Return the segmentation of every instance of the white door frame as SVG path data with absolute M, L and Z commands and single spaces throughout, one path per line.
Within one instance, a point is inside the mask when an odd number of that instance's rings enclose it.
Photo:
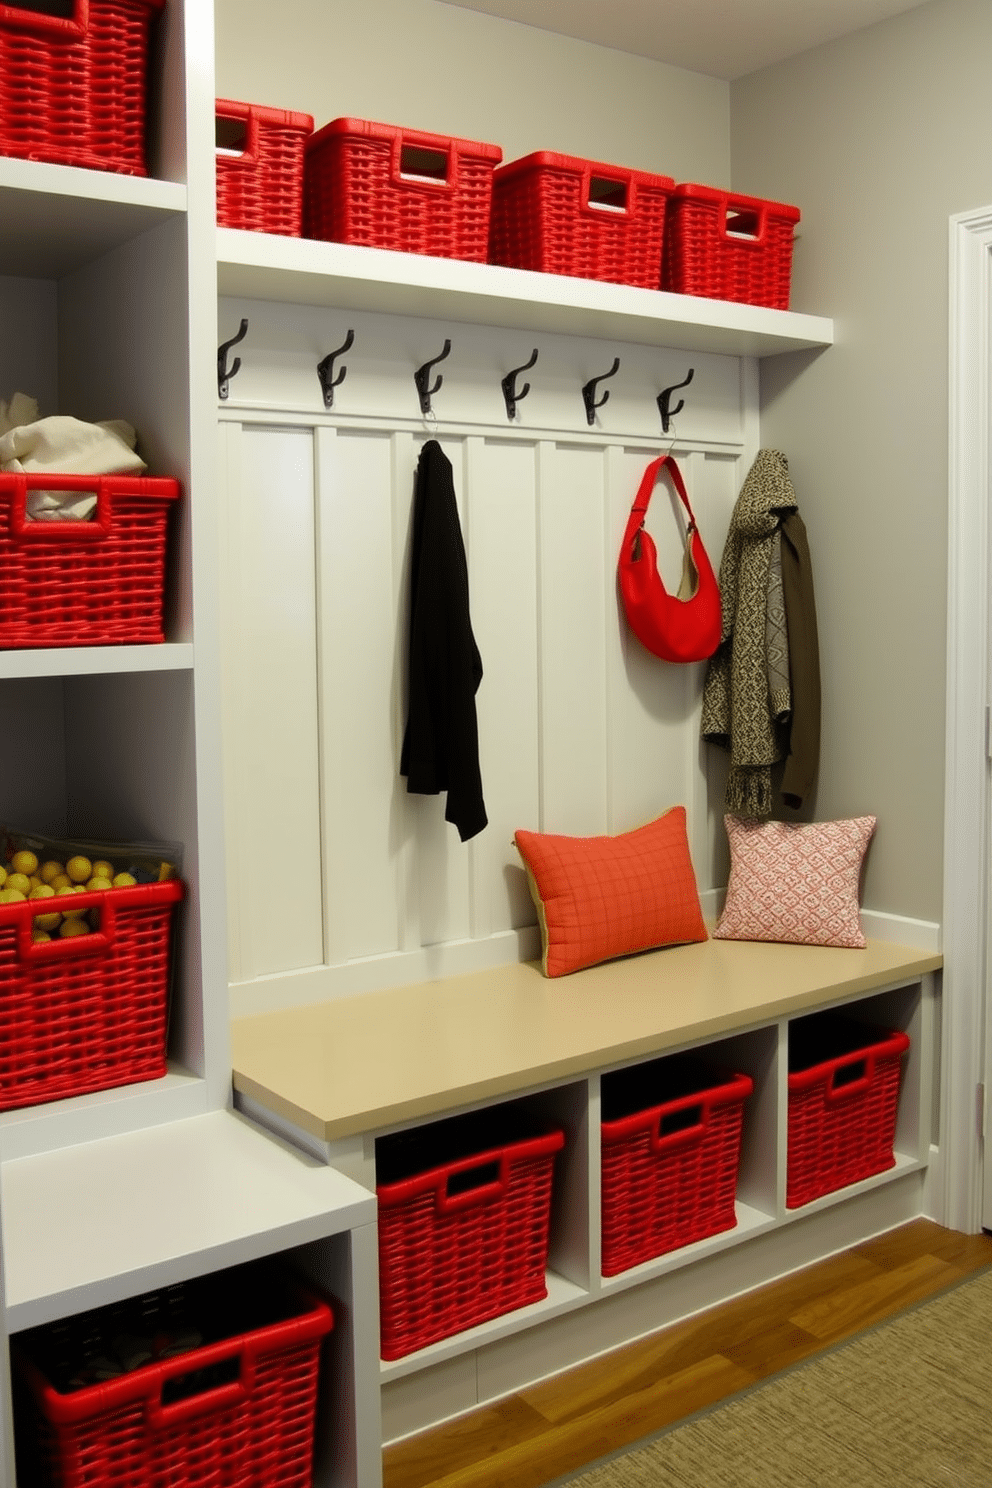
M 982 1225 L 982 1110 L 977 1093 L 986 1067 L 987 926 L 989 913 L 989 749 L 987 714 L 989 702 L 989 476 L 992 249 L 992 206 L 950 218 L 948 572 L 944 910 L 940 1143 L 944 1181 L 942 1222 L 970 1234 Z

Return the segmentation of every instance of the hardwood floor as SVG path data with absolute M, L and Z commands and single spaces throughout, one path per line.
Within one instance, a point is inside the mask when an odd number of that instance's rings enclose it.
M 656 1334 L 384 1451 L 384 1488 L 506 1488 L 537 1488 L 638 1440 L 861 1331 L 992 1264 L 992 1235 L 966 1236 L 921 1219 Z

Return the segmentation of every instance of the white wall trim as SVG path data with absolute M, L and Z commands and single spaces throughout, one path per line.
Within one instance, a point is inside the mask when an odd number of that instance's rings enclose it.
M 238 1018 L 370 993 L 383 989 L 485 971 L 496 967 L 541 957 L 540 931 L 536 925 L 500 932 L 475 940 L 452 941 L 348 961 L 337 965 L 321 965 L 267 975 L 229 985 L 231 1017 Z
M 863 933 L 870 939 L 889 944 L 901 945 L 933 953 L 940 953 L 942 943 L 942 928 L 939 923 L 921 920 L 885 912 L 861 909 L 860 916 Z M 725 888 L 703 890 L 699 895 L 703 914 L 708 923 L 714 924 L 721 914 L 726 894 Z
M 860 915 L 863 932 L 870 939 L 886 943 L 906 946 L 938 954 L 942 946 L 942 928 L 939 923 L 921 920 L 880 911 L 862 909 Z
M 944 975 L 941 1098 L 941 1145 L 945 1161 L 942 1223 L 970 1234 L 981 1227 L 981 1147 L 976 1116 L 976 1087 L 982 1078 L 988 895 L 988 760 L 985 733 L 988 699 L 988 640 L 989 366 L 992 344 L 989 321 L 992 268 L 992 207 L 953 216 L 950 221 L 947 696 L 944 869 Z

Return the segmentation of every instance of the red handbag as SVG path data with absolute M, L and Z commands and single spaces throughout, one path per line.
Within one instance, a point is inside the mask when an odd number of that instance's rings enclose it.
M 721 640 L 721 605 L 718 584 L 700 536 L 679 469 L 672 458 L 666 454 L 652 461 L 644 472 L 627 524 L 618 565 L 618 576 L 624 607 L 631 629 L 648 650 L 666 661 L 682 663 L 704 660 L 713 654 Z M 658 572 L 656 545 L 643 526 L 656 480 L 665 465 L 689 517 L 681 583 L 677 595 L 669 595 Z

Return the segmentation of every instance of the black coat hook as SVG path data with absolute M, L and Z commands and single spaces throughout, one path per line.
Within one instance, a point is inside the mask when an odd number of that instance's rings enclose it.
M 507 419 L 512 421 L 515 416 L 517 403 L 527 396 L 530 390 L 530 383 L 526 382 L 520 389 L 516 389 L 516 378 L 520 373 L 524 372 L 534 366 L 538 358 L 538 351 L 536 347 L 526 363 L 508 373 L 501 381 L 501 386 L 506 405 Z
M 586 411 L 587 422 L 592 427 L 595 422 L 595 410 L 605 404 L 609 397 L 609 390 L 604 391 L 603 395 L 597 402 L 595 395 L 598 384 L 606 378 L 614 376 L 620 368 L 620 358 L 616 357 L 610 370 L 606 373 L 592 379 L 583 386 L 582 393 Z
M 243 340 L 247 333 L 249 320 L 242 318 L 240 328 L 237 334 L 218 348 L 217 361 L 218 394 L 221 399 L 227 399 L 229 390 L 229 379 L 237 374 L 241 366 L 241 358 L 236 356 L 229 369 L 226 365 L 227 354 L 231 347 Z
M 671 419 L 683 409 L 685 400 L 681 399 L 673 410 L 670 406 L 670 399 L 672 394 L 680 388 L 689 386 L 694 376 L 694 368 L 690 368 L 686 377 L 683 381 L 665 389 L 658 395 L 657 402 L 662 422 L 663 433 L 668 433 Z
M 444 379 L 439 373 L 432 387 L 429 384 L 431 369 L 450 354 L 451 346 L 451 339 L 446 339 L 441 353 L 436 357 L 426 362 L 415 371 L 414 378 L 419 398 L 421 411 L 424 416 L 432 416 L 431 398 L 440 388 Z
M 354 331 L 349 328 L 344 344 L 323 358 L 317 365 L 317 373 L 321 386 L 325 409 L 333 408 L 333 389 L 342 383 L 346 375 L 347 368 L 342 366 L 336 377 L 332 377 L 334 360 L 349 350 L 354 342 Z

